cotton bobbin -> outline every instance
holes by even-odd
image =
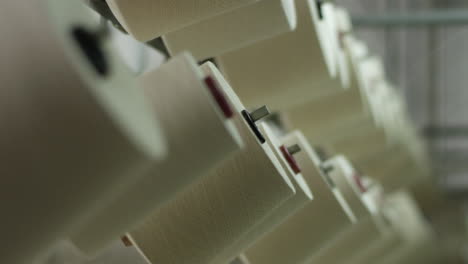
[[[335,74],[336,65],[334,58],[335,52],[330,41],[329,28],[326,23],[326,17],[319,18],[319,9],[314,1],[296,0],[298,20],[297,30],[283,34],[277,37],[258,42],[254,44],[222,55],[216,58],[220,68],[236,92],[248,108],[262,103],[266,104],[274,110],[284,110],[290,107],[304,103],[318,97],[325,96],[343,90],[340,82],[331,76]]]
[[[0,32],[6,36],[0,44],[0,53],[4,64],[0,73],[2,83],[0,121],[5,126],[0,133],[0,138],[2,166],[0,172],[4,176],[0,185],[1,207],[4,215],[0,221],[5,228],[2,233],[6,245],[0,249],[0,262],[5,263],[30,263],[75,229],[80,222],[92,212],[102,208],[103,203],[121,191],[123,186],[135,183],[152,163],[165,158],[165,140],[159,128],[158,120],[144,97],[143,91],[137,89],[131,73],[124,65],[109,44],[106,28],[94,23],[91,14],[78,1],[62,1],[56,0],[27,2],[6,0],[0,3]]]
[[[234,93],[224,93],[234,107],[234,122],[246,147],[205,176],[165,206],[146,219],[143,224],[129,232],[128,236],[138,248],[151,263],[163,262],[168,263],[208,263],[215,259],[219,253],[231,246],[254,226],[262,221],[276,208],[296,193],[294,187],[273,151],[265,142],[263,134],[258,130],[257,121],[268,114],[267,108],[262,107],[255,111],[247,111]],[[225,85],[217,83],[224,90]]]
[[[185,50],[190,51],[196,59],[201,60],[217,56],[229,51],[237,49],[274,36],[294,30],[297,25],[297,20],[294,0],[273,0],[263,1],[263,0],[254,4],[239,8],[234,10],[199,22],[169,33],[163,36],[164,42],[167,48],[171,54],[177,54]]]
[[[172,31],[177,30],[192,24],[246,5],[253,4],[260,0],[232,0],[228,1],[206,0],[107,0],[109,7],[117,19],[125,29],[128,32],[138,40],[143,41],[148,41]]]
[[[141,180],[129,186],[117,197],[108,203],[106,207],[90,218],[82,226],[72,237],[72,241],[84,252],[90,255],[94,254],[111,241],[118,238],[141,222],[187,187],[206,174],[241,148],[242,141],[233,120],[234,110],[210,76],[204,76],[191,56],[187,54],[183,54],[174,58],[154,71],[150,72],[139,77],[139,89],[144,91],[154,110],[160,116],[161,124],[166,135],[169,155],[163,162],[156,163],[149,169]]]
[[[345,209],[348,206],[331,178],[321,170],[319,157],[311,147],[303,135],[296,130],[281,141],[288,145],[296,141],[302,151],[296,154],[295,158],[301,169],[301,173],[310,186],[313,186],[314,200],[273,230],[258,241],[245,252],[246,257],[253,263],[301,263],[307,260],[326,243],[353,223],[354,216],[349,214],[349,210]]]

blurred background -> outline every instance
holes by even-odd
[[[362,0],[356,1],[338,0],[337,3],[348,8],[354,19],[354,30],[359,37],[366,40],[371,50],[383,57],[389,80],[399,89],[406,99],[410,115],[427,142],[430,150],[435,180],[448,200],[436,209],[431,209],[432,213],[427,212],[432,221],[439,223],[439,233],[463,233],[466,223],[452,223],[448,215],[466,214],[466,201],[468,193],[468,114],[468,91],[467,86],[468,78],[466,71],[468,64],[468,55],[466,51],[468,40],[468,2],[460,0],[376,0]],[[411,20],[421,18],[418,23]],[[453,21],[458,17],[460,21]],[[451,228],[453,232],[446,230]]]
[[[399,88],[406,98],[412,118],[426,138],[431,149],[437,180],[448,188],[459,188],[468,184],[466,177],[468,167],[465,160],[468,155],[468,118],[466,114],[468,107],[466,100],[468,96],[466,69],[468,62],[468,54],[464,51],[468,38],[468,22],[453,23],[446,21],[415,25],[385,25],[375,20],[375,25],[369,20],[367,24],[359,25],[355,24],[354,28],[357,34],[368,42],[370,49],[383,56],[389,79]],[[336,1],[340,4],[348,7],[356,20],[371,19],[380,16],[390,17],[403,22],[405,18],[414,15],[425,15],[428,21],[435,16],[447,14],[450,19],[450,12],[465,13],[468,21],[468,11],[460,8],[468,8],[468,3],[464,1],[451,0],[447,1],[406,1],[402,0],[380,1]]]

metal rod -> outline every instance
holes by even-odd
[[[255,122],[269,115],[270,113],[270,112],[267,106],[263,106],[259,108],[250,113],[252,120]]]
[[[409,27],[447,25],[461,25],[468,24],[468,10],[464,9],[443,9],[445,10],[429,11],[420,11],[412,13],[408,13],[404,14],[400,13],[389,13],[377,15],[352,15],[352,21],[354,26],[359,28],[360,27]]]
[[[301,147],[297,144],[295,144],[287,148],[288,152],[292,155],[293,155],[301,151]]]

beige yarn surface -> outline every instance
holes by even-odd
[[[271,39],[261,41],[249,46],[225,54],[217,58],[221,69],[247,107],[254,107],[261,103],[268,105],[274,110],[283,110],[293,106],[298,105],[322,96],[343,90],[339,81],[331,77],[336,67],[334,57],[335,52],[330,42],[329,29],[324,21],[318,19],[315,1],[299,0],[295,2],[297,6],[298,24],[296,30]]]
[[[246,5],[258,2],[260,0],[163,0],[108,0],[107,2],[114,15],[126,30],[137,39],[141,41],[147,41],[170,32],[200,21],[229,11]]]
[[[301,209],[308,204],[312,202],[312,193],[310,189],[309,183],[305,177],[301,174],[296,174],[292,171],[290,166],[282,155],[278,148],[282,145],[276,137],[270,127],[265,123],[260,124],[260,130],[266,138],[267,143],[272,149],[293,183],[296,190],[296,194],[276,208],[265,220],[253,227],[251,231],[246,234],[230,248],[221,253],[219,257],[211,263],[223,263],[246,250],[269,232],[274,230],[277,226],[284,222]]]
[[[185,50],[190,51],[196,59],[200,60],[220,55],[226,52],[234,50],[254,43],[295,29],[297,24],[295,5],[295,0],[262,0],[257,3],[243,7],[237,9],[183,28],[179,30],[171,32],[163,36],[164,41],[169,51],[172,55],[177,54]]]
[[[309,258],[318,250],[343,231],[353,223],[352,216],[347,213],[344,209],[347,205],[344,203],[341,195],[337,189],[331,187],[334,182],[320,171],[319,164],[317,164],[318,158],[314,151],[304,137],[300,132],[293,132],[290,136],[286,137],[283,142],[287,144],[298,141],[302,151],[296,154],[295,157],[302,170],[302,174],[309,184],[313,188],[314,200],[275,229],[258,241],[250,248],[245,253],[248,259],[254,264],[306,263]]]
[[[404,242],[398,245],[398,247],[392,251],[387,251],[387,254],[381,258],[381,263],[389,264],[404,263],[426,263],[439,257],[436,245],[434,234],[431,228],[424,218],[424,217],[416,202],[410,193],[403,191],[399,191],[392,194],[388,199],[388,203],[395,207],[400,215],[399,221],[399,232],[403,237]]]
[[[106,208],[98,212],[84,223],[80,230],[72,236],[72,241],[84,252],[91,255],[103,248],[110,242],[144,221],[144,218],[150,215],[191,184],[208,173],[215,167],[238,151],[242,143],[237,130],[233,125],[231,120],[224,116],[205,83],[203,74],[199,69],[192,57],[187,54],[181,54],[154,71],[139,77],[140,89],[143,89],[154,110],[160,116],[162,125],[167,138],[169,153],[168,157],[163,161],[155,164],[146,173],[144,177],[133,185],[129,185],[117,198],[107,204]]]
[[[196,264],[209,263],[215,259],[219,253],[231,246],[255,226],[263,221],[279,206],[295,194],[294,188],[286,173],[272,150],[266,143],[261,144],[253,133],[240,113],[245,108],[235,94],[226,92],[229,87],[220,81],[218,85],[223,88],[228,98],[235,109],[234,122],[246,147],[226,161],[213,172],[207,175],[164,207],[157,211],[140,226],[133,230],[129,234],[134,243],[151,263],[171,263],[178,264],[185,263]],[[202,67],[206,74],[211,75],[206,68]],[[213,74],[216,81],[222,79]]]

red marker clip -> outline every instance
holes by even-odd
[[[365,187],[363,182],[362,179],[359,174],[355,173],[354,175],[353,173],[353,178],[356,184],[362,193],[363,193],[367,192],[367,188]]]
[[[229,103],[226,98],[222,91],[219,88],[214,79],[210,76],[209,76],[204,79],[205,84],[207,85],[208,89],[221,110],[226,118],[232,118],[234,114],[230,104]]]
[[[126,247],[130,247],[134,245],[133,244],[131,240],[125,235],[126,236],[122,236],[121,239],[121,240]]]
[[[283,145],[279,147],[279,148],[283,155],[286,160],[295,174],[299,174],[301,171],[301,170],[297,162],[293,156],[287,148]]]

